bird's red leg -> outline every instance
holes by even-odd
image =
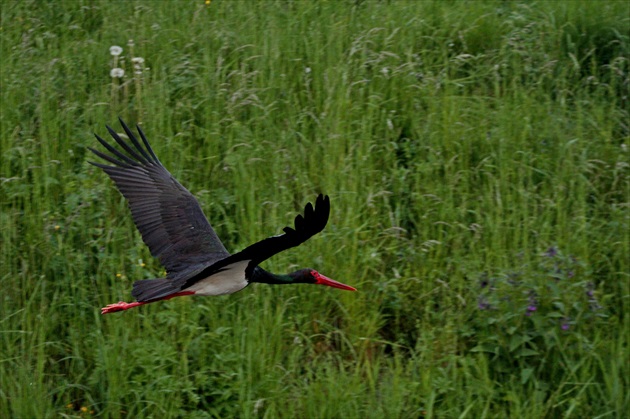
[[[107,314],[120,311],[127,310],[134,307],[163,300],[167,300],[176,297],[180,296],[191,295],[195,293],[191,291],[184,291],[182,292],[178,292],[156,300],[141,302],[136,302],[128,303],[121,301],[117,303],[111,304],[106,306],[101,309],[101,314]]]
[[[140,305],[146,304],[149,302],[139,302],[127,303],[123,301],[117,302],[119,303],[110,304],[105,307],[101,308],[101,314],[107,314],[120,311],[127,310],[131,308],[136,307]]]

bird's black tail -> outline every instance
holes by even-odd
[[[159,300],[179,291],[179,289],[173,286],[172,280],[165,278],[161,278],[159,279],[151,279],[141,280],[134,282],[133,287],[132,294],[135,299],[140,302],[146,302]]]

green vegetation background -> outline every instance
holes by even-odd
[[[209,417],[276,418],[621,417],[630,410],[628,391],[629,270],[629,6],[627,2],[379,1],[181,1],[82,1],[6,1],[1,4],[0,227],[0,417]],[[94,132],[105,135],[105,123],[120,131],[116,116],[142,125],[162,162],[198,199],[228,249],[234,250],[278,232],[319,192],[330,194],[333,214],[325,231],[304,245],[265,262],[264,267],[280,273],[307,265],[360,290],[356,293],[311,286],[252,286],[235,295],[213,298],[181,298],[102,317],[99,308],[130,297],[131,282],[163,273],[137,234],[124,200],[104,174],[88,164]],[[116,63],[108,50],[114,44],[124,48]],[[109,76],[114,65],[126,71],[122,79]]]

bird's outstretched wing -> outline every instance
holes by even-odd
[[[188,272],[188,275],[182,275],[174,279],[173,283],[174,289],[178,291],[189,287],[201,280],[225,269],[229,266],[244,261],[249,261],[246,270],[250,272],[260,263],[280,252],[302,244],[314,235],[322,231],[326,225],[330,215],[330,202],[329,197],[321,194],[317,197],[315,207],[310,202],[305,206],[304,215],[299,214],[295,217],[294,228],[288,227],[283,228],[284,234],[270,237],[253,244],[242,250],[203,268]]]
[[[229,254],[212,228],[195,197],[174,178],[160,162],[154,153],[141,128],[137,127],[144,146],[120,118],[121,124],[131,143],[126,142],[111,128],[107,126],[109,133],[124,152],[118,150],[97,135],[97,139],[107,150],[109,154],[90,148],[92,152],[113,165],[90,162],[107,173],[127,200],[135,223],[152,255],[158,258],[167,271],[169,278],[187,276],[185,272],[194,271],[227,257]]]
[[[251,260],[250,266],[255,266],[274,255],[290,248],[295,247],[303,243],[316,234],[322,231],[325,227],[328,221],[330,213],[330,198],[321,194],[317,198],[314,207],[310,202],[305,206],[304,215],[298,214],[295,219],[294,224],[294,228],[288,227],[283,228],[284,234],[270,237],[253,244],[242,250],[215,264],[212,268],[214,268],[243,260]]]

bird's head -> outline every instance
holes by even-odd
[[[354,287],[344,284],[329,278],[321,274],[314,269],[306,268],[290,273],[289,275],[292,279],[294,283],[304,283],[324,285],[340,289],[352,291],[357,291]]]

